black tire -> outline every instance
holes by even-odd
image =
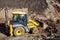
[[[32,33],[36,34],[40,32],[39,31],[37,27],[33,28],[33,29]]]
[[[14,36],[20,36],[24,34],[25,34],[25,29],[22,27],[16,27],[14,30]]]

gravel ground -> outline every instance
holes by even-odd
[[[1,33],[0,34],[0,40],[60,40],[60,37],[52,38],[46,39],[42,39],[42,38],[39,34],[39,36],[35,34],[28,34],[17,37],[8,37]]]
[[[4,39],[6,40],[42,40],[41,36],[37,36],[36,34],[25,34],[27,35],[23,35],[19,37],[8,37]]]

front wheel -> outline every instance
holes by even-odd
[[[20,36],[24,34],[25,34],[25,29],[22,27],[16,27],[14,30],[14,36]]]

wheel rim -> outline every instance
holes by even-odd
[[[16,35],[22,35],[23,34],[22,30],[17,30],[16,33]]]

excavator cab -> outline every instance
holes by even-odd
[[[24,26],[27,26],[27,17],[26,13],[20,12],[13,12],[12,24],[14,25],[15,24],[20,24]]]

